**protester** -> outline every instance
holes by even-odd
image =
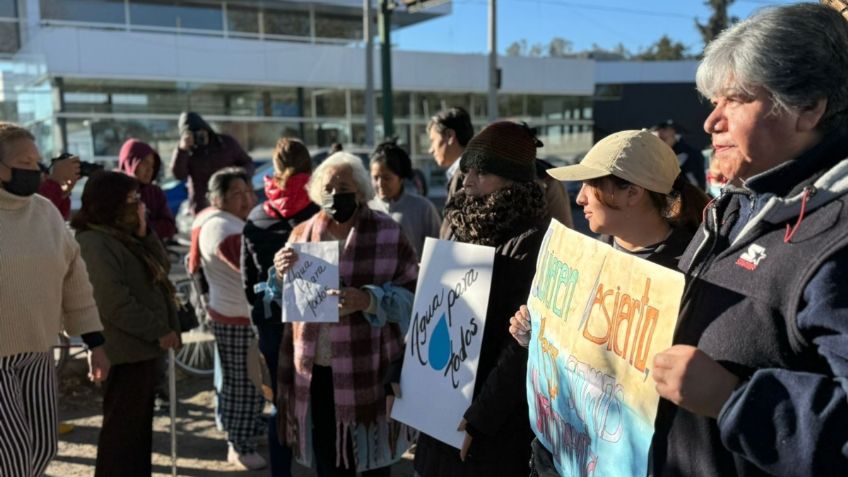
[[[283,138],[278,141],[272,158],[274,170],[274,176],[264,178],[266,201],[253,209],[247,219],[243,232],[241,259],[241,269],[245,294],[252,307],[250,316],[259,333],[259,347],[269,370],[272,392],[277,395],[278,358],[283,328],[281,320],[281,309],[278,303],[269,300],[268,292],[263,286],[268,278],[268,272],[274,265],[273,260],[275,253],[285,245],[294,227],[312,217],[320,208],[310,201],[306,188],[312,169],[311,157],[305,145],[295,139]],[[268,422],[268,436],[271,476],[291,476],[291,450],[282,444],[277,434],[276,418]]]
[[[104,387],[103,421],[97,447],[96,476],[130,475],[149,476],[152,470],[153,406],[158,360],[166,349],[178,347],[180,343],[179,326],[176,315],[174,288],[168,278],[169,264],[164,248],[156,235],[149,231],[144,207],[138,192],[140,185],[135,179],[118,172],[99,172],[88,179],[82,195],[82,207],[70,223],[76,230],[82,256],[89,272],[106,339],[105,350],[112,364],[110,375]]]
[[[581,180],[583,184],[577,198],[578,205],[582,206],[591,231],[601,235],[600,240],[621,251],[669,268],[676,268],[679,259],[691,239],[701,220],[701,212],[708,201],[706,195],[684,179],[673,151],[658,138],[645,131],[623,131],[609,136],[596,144],[578,165],[555,168],[547,172],[558,180]],[[509,331],[518,343],[527,348],[530,338],[530,323],[527,307],[522,305],[510,320]],[[550,452],[536,439],[533,443],[533,475],[546,476],[557,475]]]
[[[208,199],[212,206],[199,213],[193,223],[188,268],[189,273],[202,272],[209,286],[208,312],[216,344],[217,357],[215,369],[216,403],[216,420],[227,434],[228,448],[227,461],[245,469],[260,469],[266,465],[264,458],[257,453],[257,437],[261,435],[265,426],[261,419],[265,400],[249,379],[247,371],[248,348],[254,335],[251,325],[249,305],[243,289],[241,270],[241,236],[248,216],[256,201],[249,176],[243,168],[228,167],[214,173],[208,182]]]
[[[38,194],[48,199],[56,206],[65,221],[70,217],[71,207],[70,195],[73,189],[80,177],[80,159],[76,156],[72,156],[65,159],[53,162],[49,167],[43,167],[42,170],[46,175],[39,186]]]
[[[374,195],[368,174],[358,157],[341,151],[330,156],[317,168],[308,185],[310,199],[321,204],[322,211],[295,228],[288,243],[337,241],[340,248],[340,290],[331,291],[339,298],[339,323],[314,323],[294,322],[286,325],[280,353],[278,384],[279,434],[291,446],[299,462],[315,467],[319,477],[332,476],[390,476],[390,464],[399,460],[409,444],[406,427],[389,420],[387,413],[387,394],[391,388],[383,385],[391,364],[401,356],[403,344],[402,326],[395,322],[410,318],[411,302],[404,317],[394,314],[389,302],[396,289],[403,289],[411,299],[418,272],[416,256],[399,225],[386,215],[368,208],[367,203]],[[275,266],[280,277],[297,263],[297,255],[291,247],[285,247],[275,257]]]
[[[673,120],[669,119],[652,127],[651,130],[662,140],[672,148],[678,159],[680,166],[685,178],[701,189],[705,191],[705,176],[704,157],[702,153],[698,150],[684,141],[681,136],[682,127]]]
[[[658,423],[652,460],[656,476],[696,475],[840,475],[846,467],[848,400],[846,393],[848,317],[844,288],[848,263],[846,243],[846,173],[848,169],[848,82],[848,24],[836,11],[822,5],[805,3],[762,9],[749,18],[730,27],[708,45],[696,76],[699,91],[715,105],[705,124],[723,175],[731,181],[705,213],[705,223],[681,259],[680,267],[689,278],[675,336],[675,346],[655,356],[653,374],[660,396],[676,404],[667,424]]]
[[[0,475],[19,476],[42,475],[57,451],[56,377],[51,347],[62,329],[72,335],[81,335],[89,350],[89,380],[102,382],[109,374],[109,362],[103,347],[102,328],[85,265],[79,254],[79,246],[69,232],[56,208],[45,198],[35,195],[41,183],[40,156],[32,133],[12,123],[0,123],[0,285],[0,394]]]
[[[235,139],[228,135],[216,133],[202,118],[199,114],[192,112],[183,112],[179,119],[180,142],[173,155],[170,167],[174,177],[183,181],[188,180],[189,202],[192,213],[197,214],[208,206],[207,195],[207,185],[212,175],[217,171],[226,167],[242,167],[249,178],[253,173],[254,167],[251,159]]]
[[[371,157],[370,168],[372,183],[377,196],[368,203],[370,208],[388,214],[398,223],[420,259],[426,237],[438,238],[441,220],[435,206],[426,198],[408,191],[404,183],[414,179],[411,160],[405,150],[391,142],[379,145]]]
[[[161,164],[160,156],[151,146],[134,138],[130,138],[122,146],[119,153],[119,170],[124,173],[137,179],[140,184],[138,191],[148,213],[147,222],[155,233],[162,241],[166,241],[176,235],[176,225],[174,217],[167,203],[167,198],[161,188],[153,183],[159,175]]]
[[[453,195],[463,187],[463,179],[460,169],[460,159],[466,146],[474,135],[474,129],[471,122],[470,116],[467,111],[460,107],[452,107],[437,114],[430,119],[427,128],[430,144],[429,153],[433,155],[434,159],[438,166],[446,170],[447,188],[446,203],[450,201]],[[450,233],[450,228],[448,222],[443,220],[440,232],[440,238],[446,238]]]
[[[536,182],[536,149],[542,145],[527,126],[505,121],[491,124],[469,141],[461,160],[461,170],[464,176],[464,189],[457,192],[446,205],[446,221],[450,224],[450,240],[495,247],[495,258],[484,332],[472,402],[458,426],[467,433],[461,450],[421,433],[415,456],[415,470],[423,477],[481,476],[527,476],[531,435],[525,387],[527,352],[508,337],[509,310],[516,310],[527,298],[534,273],[536,259],[547,224],[543,191]]]

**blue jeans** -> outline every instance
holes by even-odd
[[[266,361],[269,370],[274,397],[277,390],[277,374],[279,351],[283,327],[281,323],[267,322],[257,326],[259,338],[259,348]],[[281,445],[277,435],[276,408],[273,409],[272,417],[268,422],[268,443],[271,473],[272,477],[291,477],[291,472],[292,455],[289,447]]]

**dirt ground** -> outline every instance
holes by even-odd
[[[178,400],[177,413],[178,476],[269,476],[268,469],[252,472],[240,471],[226,461],[227,447],[224,434],[217,430],[214,421],[212,379],[186,376],[178,372],[177,379]],[[100,390],[85,379],[85,362],[81,359],[74,359],[64,368],[59,383],[59,420],[75,425],[72,432],[59,436],[59,450],[57,456],[48,468],[46,475],[56,477],[87,477],[93,475],[96,453],[96,444],[102,419],[102,400]],[[154,417],[153,476],[171,476],[170,439],[170,419],[167,413]],[[392,477],[413,477],[411,461],[406,458],[393,467]],[[293,472],[296,477],[311,477],[315,475],[311,470],[295,464]],[[267,459],[267,447],[263,442],[258,451]]]

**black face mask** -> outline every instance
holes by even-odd
[[[12,194],[23,197],[31,196],[37,192],[41,184],[41,176],[42,174],[40,170],[32,170],[10,167],[0,163],[5,167],[11,171],[11,180],[2,182],[3,189]]]
[[[337,223],[344,223],[352,218],[358,206],[356,199],[356,194],[352,192],[341,193],[330,195],[324,195],[321,206],[323,210],[333,218]]]

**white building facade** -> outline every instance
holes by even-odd
[[[268,159],[279,136],[297,136],[313,149],[339,142],[349,147],[365,144],[365,76],[361,2],[356,0],[271,1],[249,0],[0,0],[0,51],[11,60],[0,65],[6,104],[14,96],[14,107],[4,107],[6,119],[21,122],[37,133],[44,154],[71,150],[87,160],[113,161],[124,139],[134,136],[151,143],[167,158],[178,140],[177,117],[182,110],[201,113],[218,131],[233,135],[255,159]],[[597,63],[593,60],[501,57],[502,82],[498,98],[498,117],[525,121],[538,128],[545,146],[539,155],[567,159],[587,150],[593,142],[593,103],[601,86],[644,81],[693,82],[694,63]],[[392,68],[395,135],[408,147],[419,168],[430,169],[426,125],[430,116],[447,106],[463,106],[470,112],[478,129],[486,122],[487,58],[483,55],[394,51]],[[449,3],[421,13],[396,12],[392,17],[394,29],[450,13]],[[379,61],[375,61],[376,137],[382,137]]]

